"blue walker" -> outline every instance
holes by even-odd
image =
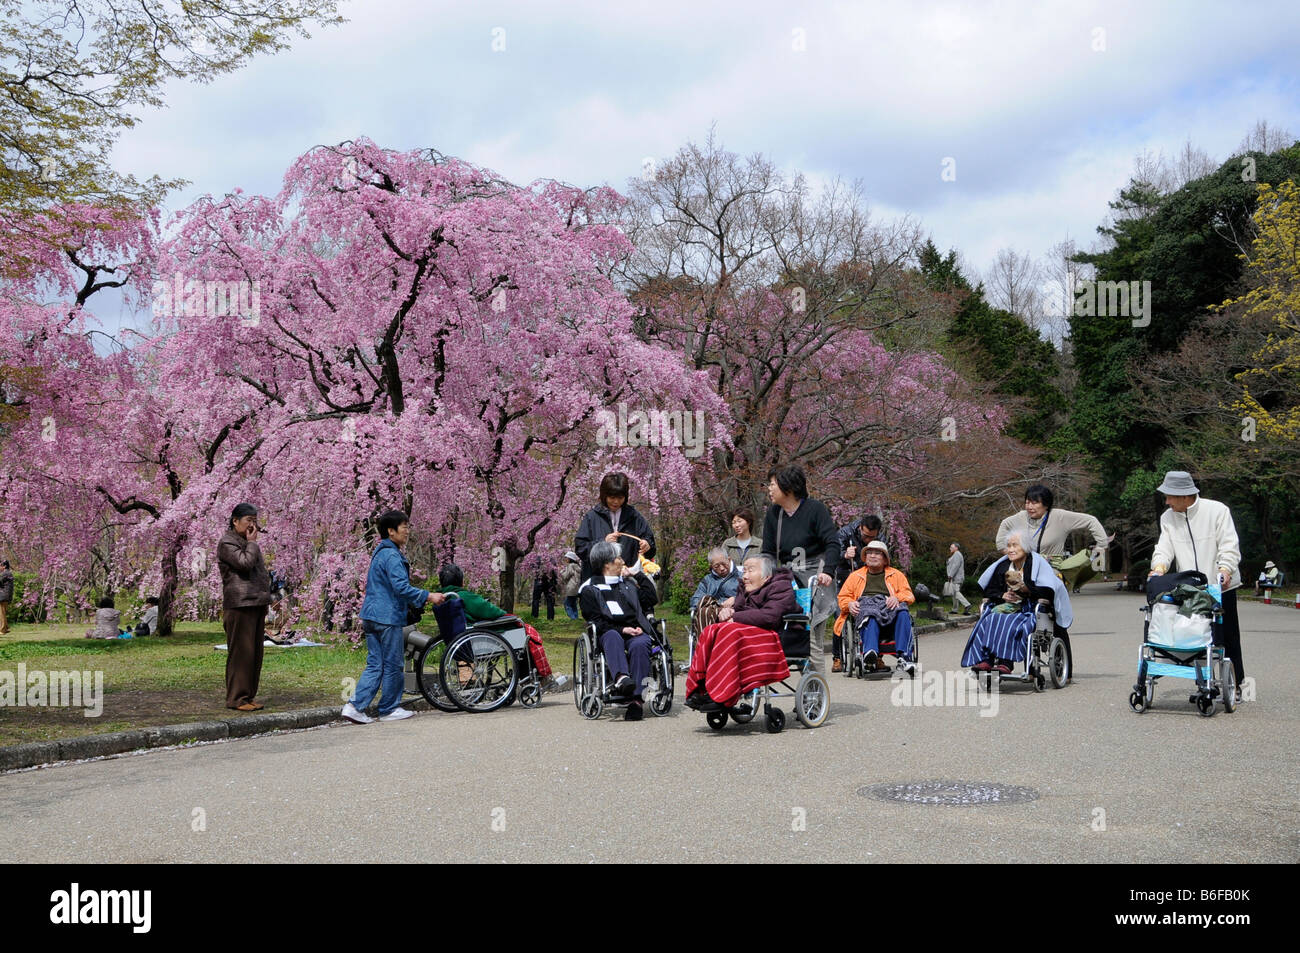
[[[1147,605],[1141,609],[1145,617],[1143,641],[1140,648],[1137,681],[1129,697],[1129,705],[1134,712],[1142,714],[1153,705],[1156,681],[1165,676],[1195,681],[1195,691],[1187,698],[1205,718],[1216,714],[1216,700],[1228,712],[1234,712],[1236,705],[1235,671],[1222,646],[1213,644],[1214,626],[1221,622],[1221,595],[1218,585],[1207,585],[1205,574],[1190,571],[1152,577],[1147,584]],[[1212,597],[1214,610],[1198,609],[1189,616],[1178,611],[1189,594],[1176,594],[1175,590],[1184,585],[1193,586]]]

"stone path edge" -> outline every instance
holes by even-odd
[[[278,731],[311,728],[342,721],[340,705],[282,712],[265,712],[216,720],[150,727],[49,741],[29,742],[0,748],[0,774],[39,766],[113,756],[140,750],[246,737]],[[918,635],[959,627],[974,621],[971,616],[917,627],[914,632]],[[404,699],[403,706],[413,710],[428,710],[432,707],[421,697]]]

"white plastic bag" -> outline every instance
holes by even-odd
[[[1186,649],[1202,648],[1212,643],[1212,624],[1209,618],[1200,614],[1189,617],[1180,614],[1177,606],[1168,603],[1158,602],[1151,606],[1150,624],[1147,635],[1148,642],[1173,648]]]

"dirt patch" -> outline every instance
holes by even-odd
[[[60,707],[0,707],[0,746],[34,741],[50,740],[144,727],[224,719],[243,715],[225,708],[224,697],[220,693],[177,690],[159,691],[130,690],[103,694],[103,712],[97,717],[86,717],[84,708]],[[267,712],[296,710],[333,704],[335,699],[310,692],[280,692],[273,695],[258,695]]]

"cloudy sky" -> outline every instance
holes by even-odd
[[[1005,246],[1038,256],[1067,236],[1086,248],[1140,152],[1174,154],[1189,140],[1219,162],[1230,156],[1258,118],[1300,135],[1300,4],[1280,2],[784,3],[663,0],[622,10],[609,2],[442,2],[415,0],[342,0],[341,11],[350,21],[205,86],[169,85],[166,108],[146,114],[120,141],[115,160],[123,171],[192,181],[168,203],[176,210],[203,193],[276,192],[289,162],[309,148],[365,135],[388,149],[431,148],[483,165],[520,184],[545,176],[585,186],[607,183],[621,190],[649,158],[666,157],[715,126],[718,139],[734,153],[759,152],[817,182],[837,177],[860,181],[877,217],[914,216],[942,249],[953,248],[980,270]]]

